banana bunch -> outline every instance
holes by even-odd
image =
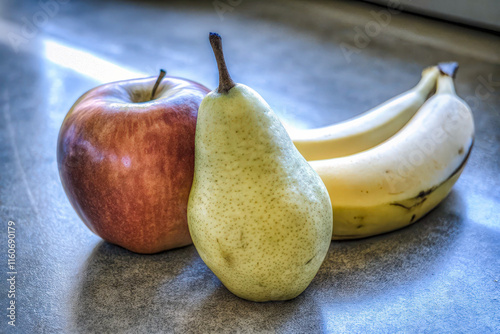
[[[420,83],[410,90],[351,120],[324,128],[309,130],[288,130],[297,148],[319,175],[327,187],[333,207],[333,240],[362,238],[399,229],[415,222],[439,204],[448,194],[463,170],[473,145],[474,125],[472,114],[467,104],[455,94],[453,79],[457,63],[443,63],[424,71]],[[427,98],[437,84],[435,95]]]

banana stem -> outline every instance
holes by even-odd
[[[438,79],[436,93],[441,94],[443,93],[456,94],[453,79],[458,69],[458,63],[454,62],[450,62],[446,63],[438,63],[438,67],[440,71],[440,75]]]
[[[454,62],[449,62],[445,63],[439,63],[438,66],[439,69],[442,74],[445,74],[453,78],[455,77],[457,71],[459,66],[458,63]]]
[[[426,68],[422,73],[422,77],[419,83],[416,85],[415,90],[419,91],[428,92],[430,93],[433,88],[435,87],[437,78],[439,74],[439,70],[437,66],[433,66],[433,67]]]
[[[437,84],[437,88],[436,93],[439,94],[456,94],[454,85],[453,78],[447,75],[445,75],[441,74],[438,79]]]

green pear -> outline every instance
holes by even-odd
[[[295,297],[305,290],[315,276],[327,253],[332,235],[332,208],[327,191],[321,179],[296,149],[286,131],[275,114],[259,94],[247,86],[234,83],[228,74],[222,51],[221,38],[218,34],[210,33],[210,41],[219,67],[219,87],[204,98],[199,108],[195,138],[195,165],[194,178],[188,204],[188,223],[192,239],[199,254],[204,262],[230,291],[239,297],[253,301],[287,300]]]

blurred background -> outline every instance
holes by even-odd
[[[19,314],[19,333],[202,332],[466,332],[488,333],[500,331],[499,311],[500,247],[499,207],[500,169],[500,3],[494,0],[426,1],[319,1],[278,0],[152,1],[0,0],[0,214],[2,230],[9,218],[19,223]],[[336,123],[361,113],[414,86],[424,68],[442,61],[459,61],[460,68],[456,78],[456,91],[472,108],[477,128],[475,146],[465,171],[447,200],[420,222],[400,231],[364,240],[333,243],[325,263],[308,291],[292,302],[259,305],[235,299],[206,268],[192,246],[151,256],[140,256],[103,242],[86,228],[71,207],[60,184],[55,157],[57,135],[64,116],[79,96],[100,83],[156,75],[161,67],[171,75],[187,78],[215,89],[219,75],[207,37],[210,30],[222,34],[227,64],[234,80],[250,86],[263,96],[285,123],[304,129]],[[7,291],[6,270],[1,270],[0,290]],[[7,307],[7,295],[0,293],[0,307]],[[6,250],[7,238],[0,232],[0,247]],[[3,319],[0,325],[0,332],[12,330]]]
[[[500,29],[498,2],[494,0],[481,0],[477,1],[463,0],[442,0],[438,2],[426,0],[415,1],[409,0],[392,1],[386,0],[367,0],[370,2],[389,7],[394,4],[400,4],[402,9],[408,12],[417,13],[440,19],[486,29],[498,32]]]

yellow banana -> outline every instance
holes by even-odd
[[[357,153],[375,146],[392,136],[406,124],[422,105],[434,88],[439,71],[436,67],[430,67],[423,71],[421,80],[415,87],[360,115],[349,120],[326,127],[305,130],[286,127],[289,134],[298,150],[308,161],[333,158]]]
[[[413,223],[432,209],[444,199],[458,178],[464,167],[473,145],[474,129],[473,117],[467,104],[456,95],[452,77],[456,68],[456,63],[439,64],[441,72],[438,79],[436,94],[429,99],[406,125],[396,134],[381,144],[368,150],[350,156],[309,162],[323,180],[329,192],[333,208],[333,239],[349,239],[366,237],[398,229]]]

